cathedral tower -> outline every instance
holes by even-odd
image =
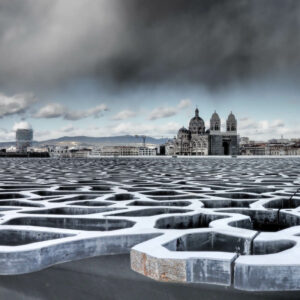
[[[233,113],[231,112],[228,117],[227,119],[226,126],[226,131],[229,132],[236,133],[237,131],[237,121],[234,115],[235,114],[231,114]]]
[[[219,115],[215,112],[217,111],[215,111],[212,116],[210,120],[210,130],[211,134],[213,132],[220,132],[221,128],[221,121]]]

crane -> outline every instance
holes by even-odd
[[[145,149],[146,145],[146,138],[148,138],[144,135],[135,135],[135,138],[142,138],[143,142],[143,146]]]

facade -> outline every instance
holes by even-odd
[[[101,154],[104,156],[134,156],[138,155],[138,148],[134,146],[104,146],[101,150]]]
[[[157,150],[156,148],[144,147],[139,147],[139,154],[137,155],[142,156],[156,156],[157,154]]]
[[[204,120],[199,115],[199,110],[195,109],[195,116],[190,120],[188,129],[182,127],[178,132],[177,137],[173,141],[166,144],[166,154],[171,155],[237,155],[239,152],[239,144],[237,132],[237,122],[235,117],[231,112],[226,123],[226,132],[221,132],[221,120],[215,111],[210,120],[210,128],[206,131]]]
[[[277,143],[271,142],[265,143],[255,142],[251,142],[248,144],[241,145],[240,150],[240,154],[243,155],[262,155],[279,156],[296,155],[300,155],[300,143],[296,142],[288,141],[288,143]]]
[[[165,154],[163,155],[175,155],[175,142],[171,140],[170,140],[164,144],[160,152],[163,153]]]
[[[49,146],[48,149],[50,157],[59,158],[68,158],[69,156],[69,150],[67,146]]]
[[[266,148],[266,154],[269,155],[300,155],[300,145],[298,144],[294,144],[288,143],[290,144],[268,144]]]
[[[88,157],[91,158],[97,158],[101,157],[101,149],[99,148],[92,148],[91,152],[88,154]]]
[[[40,153],[47,152],[48,154],[48,151],[49,153],[48,148],[44,147],[28,147],[27,150],[27,152],[36,153]]]
[[[240,154],[243,155],[266,155],[266,145],[264,144],[246,144],[242,146],[241,145]]]
[[[104,146],[101,150],[101,155],[106,156],[152,156],[157,155],[157,149],[152,147],[148,147],[130,146],[119,146],[115,145],[117,146]]]
[[[155,147],[126,146],[124,145],[115,145],[109,146],[107,145],[100,148],[76,148],[74,147],[70,148],[67,146],[60,146],[48,147],[47,151],[48,151],[50,156],[56,158],[99,158],[103,156],[152,156],[157,155],[157,148]]]
[[[72,149],[69,151],[70,157],[71,158],[87,158],[91,152],[91,149],[85,148],[81,148],[83,149]]]
[[[17,152],[21,152],[23,153],[27,152],[27,148],[31,146],[32,146],[33,134],[33,130],[31,129],[17,129],[16,134],[16,148]]]

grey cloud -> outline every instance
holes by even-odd
[[[124,110],[122,111],[121,111],[114,116],[113,117],[112,119],[115,120],[124,120],[135,117],[137,114],[136,112],[129,110]]]
[[[38,101],[38,99],[32,94],[17,94],[12,96],[8,96],[4,94],[0,93],[0,118],[11,115],[18,114],[24,114],[32,105]]]
[[[96,118],[100,117],[103,112],[108,110],[108,108],[105,104],[101,104],[95,107],[88,109],[79,111],[71,110],[61,104],[57,103],[50,103],[42,107],[34,114],[33,115],[34,118],[56,118],[61,117],[66,120],[71,120],[73,121],[78,120],[92,116]]]
[[[104,104],[100,104],[102,105],[99,105],[90,109],[85,110],[81,111],[75,111],[69,110],[71,111],[66,111],[65,116],[64,114],[64,119],[69,120],[78,120],[84,118],[86,118],[92,116],[96,118],[100,117],[103,112],[108,110],[108,107]]]
[[[167,118],[173,116],[177,114],[177,109],[172,107],[160,107],[155,109],[150,113],[149,118],[149,120],[154,120],[163,118]]]
[[[51,103],[39,109],[33,116],[33,117],[38,118],[55,118],[63,116],[65,113],[66,108],[62,105],[58,103]]]
[[[55,87],[84,78],[96,79],[102,87],[117,89],[121,87],[130,88],[142,85],[152,86],[171,84],[183,84],[203,85],[208,88],[214,90],[232,83],[256,80],[270,76],[294,76],[294,80],[298,82],[298,67],[300,63],[300,1],[296,0],[200,0],[125,0],[97,0],[82,0],[78,1],[66,0],[40,1],[36,0],[2,0],[0,6],[0,88],[27,87]]]
[[[241,135],[245,135],[254,136],[255,134],[268,136],[266,135],[272,136],[272,134],[275,136],[281,133],[281,134],[285,132],[287,128],[290,133],[291,129],[281,120],[274,120],[270,121],[266,120],[260,120],[258,121],[250,118],[244,117],[245,118],[240,118],[238,121],[238,126],[239,132]]]
[[[152,110],[148,118],[150,120],[154,120],[163,118],[167,118],[175,115],[181,111],[181,110],[190,106],[191,102],[189,99],[184,99],[180,101],[176,107],[159,107]]]

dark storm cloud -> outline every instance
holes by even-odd
[[[236,81],[250,80],[279,72],[284,75],[288,72],[294,72],[299,65],[300,59],[300,1],[253,0],[249,1],[234,0],[218,1],[186,1],[182,0],[158,1],[137,0],[128,2],[132,5],[126,5],[125,9],[129,23],[130,31],[134,37],[133,51],[128,51],[129,55],[119,56],[111,60],[113,68],[111,70],[115,80],[125,83],[129,80],[140,82],[162,82],[171,81],[179,83],[183,82],[206,85],[212,88],[220,86]]]
[[[300,59],[300,1],[280,0],[226,0],[221,1],[193,0],[80,0],[76,1],[66,0],[43,1],[31,0],[0,0],[0,87],[22,86],[27,87],[38,86],[53,87],[82,78],[96,79],[102,87],[133,87],[139,85],[184,84],[203,85],[213,90],[232,83],[250,81],[275,76],[297,75]]]

